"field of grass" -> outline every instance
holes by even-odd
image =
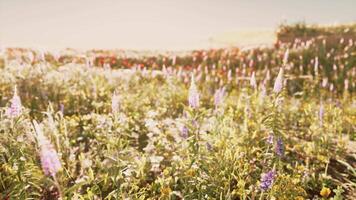
[[[307,41],[295,40],[291,43],[276,43],[274,47],[234,48],[203,50],[180,53],[168,52],[156,54],[122,51],[107,51],[93,50],[84,52],[66,51],[55,53],[16,48],[3,50],[0,55],[0,199],[262,199],[332,199],[336,200],[356,198],[356,147],[355,143],[356,115],[355,83],[356,69],[356,41],[344,39],[330,45],[325,39],[313,38]]]

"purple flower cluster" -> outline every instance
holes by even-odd
[[[251,78],[250,79],[250,83],[251,87],[255,89],[257,86],[257,82],[255,76],[255,72],[252,72]]]
[[[40,127],[37,123],[38,122],[34,122],[34,127],[37,134],[37,139],[39,144],[40,150],[40,155],[41,165],[45,175],[49,175],[53,177],[55,177],[56,173],[61,169],[61,164],[58,155],[56,151],[50,142],[44,135]]]
[[[270,133],[268,137],[267,138],[267,143],[271,144],[272,145],[274,140],[274,136],[273,133]]]
[[[208,142],[206,142],[206,147],[208,151],[212,151],[213,149],[212,145]]]
[[[196,86],[194,81],[194,77],[192,74],[191,84],[189,90],[189,96],[188,98],[189,106],[193,108],[198,108],[199,106],[199,94]]]
[[[114,114],[118,112],[119,110],[119,100],[120,102],[119,97],[119,96],[115,91],[112,96],[112,103],[111,101],[112,113]]]
[[[181,136],[182,138],[187,139],[189,135],[188,136],[189,131],[187,127],[185,126],[183,126],[181,130]]]
[[[225,87],[221,88],[217,90],[216,91],[214,95],[214,103],[215,107],[217,107],[222,104],[225,96],[225,88],[223,88]]]
[[[61,169],[61,164],[57,153],[53,147],[47,139],[46,141],[42,141],[47,144],[43,144],[40,148],[40,155],[42,168],[45,174],[54,177],[57,172]]]
[[[275,179],[276,175],[276,172],[273,170],[270,171],[261,175],[261,181],[260,186],[261,190],[265,191],[271,188]]]
[[[10,117],[18,117],[20,114],[21,116],[22,108],[21,100],[17,93],[17,89],[16,86],[15,86],[13,98],[11,99],[11,103],[6,112],[6,115]]]
[[[283,77],[284,71],[283,67],[281,67],[277,77],[275,81],[273,91],[276,93],[278,93],[282,91],[283,85]]]
[[[281,157],[284,155],[284,144],[282,139],[280,138],[278,138],[277,141],[276,145],[276,149],[274,150],[276,150],[276,154]]]
[[[289,49],[287,49],[284,55],[283,60],[283,65],[287,65],[289,54]]]
[[[61,103],[59,106],[59,110],[64,116],[64,104]]]
[[[319,110],[319,121],[321,127],[323,124],[324,109],[323,105],[321,103]]]

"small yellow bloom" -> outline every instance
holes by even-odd
[[[304,198],[300,196],[298,196],[294,199],[297,200],[304,200]]]
[[[195,170],[193,169],[189,169],[186,173],[187,175],[191,177],[195,176]]]
[[[329,188],[325,187],[323,187],[320,192],[320,195],[325,198],[326,198],[330,195],[331,191]]]
[[[162,188],[161,189],[161,194],[164,196],[169,196],[172,191],[170,188],[171,187],[166,186]]]
[[[163,173],[165,176],[169,176],[170,172],[168,168],[167,168],[165,169],[164,169]]]
[[[320,161],[325,163],[329,161],[328,160],[326,156],[321,155],[317,155],[317,159]]]

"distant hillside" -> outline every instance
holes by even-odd
[[[294,42],[296,38],[302,41],[306,41],[312,39],[312,38],[325,39],[328,43],[332,43],[339,42],[343,39],[345,41],[351,39],[355,41],[356,37],[356,23],[339,25],[331,25],[327,26],[317,25],[308,25],[304,23],[299,23],[295,24],[289,25],[282,24],[278,29],[276,34],[277,40],[283,43],[287,43]]]

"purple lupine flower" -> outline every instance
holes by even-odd
[[[206,142],[206,147],[208,151],[212,151],[212,147],[213,149],[212,145],[208,142]]]
[[[21,100],[17,93],[17,87],[15,86],[14,90],[14,94],[11,100],[10,108],[9,106],[6,112],[6,115],[10,117],[16,117],[20,116],[22,111],[22,107]]]
[[[61,164],[59,160],[57,152],[55,150],[52,145],[48,142],[47,142],[48,144],[42,147],[41,146],[40,155],[42,168],[45,174],[46,175],[50,175],[53,177],[55,176],[57,172],[61,169]]]
[[[189,106],[193,108],[198,108],[199,106],[199,94],[196,86],[194,80],[194,75],[192,75],[191,84],[189,90],[189,96],[188,98]]]
[[[270,171],[261,175],[261,181],[260,186],[261,190],[266,191],[271,188],[273,184],[276,177],[276,172],[273,170]]]
[[[318,57],[315,58],[314,69],[315,75],[318,75],[318,71],[319,63]]]
[[[271,79],[270,70],[267,70],[266,75],[266,76],[265,80],[268,81]]]
[[[281,67],[277,77],[274,84],[274,89],[272,90],[276,93],[278,93],[282,91],[283,85],[283,77],[284,71],[283,67]]]
[[[262,83],[260,87],[261,91],[260,95],[261,93],[261,99],[262,99],[267,95],[267,91],[265,85],[265,83]]]
[[[111,106],[112,110],[113,115],[114,114],[118,112],[119,110],[119,104],[120,98],[119,96],[115,91],[112,96]]]
[[[189,138],[188,137],[188,133],[189,131],[187,127],[185,126],[183,126],[181,130],[181,137],[185,139]]]
[[[350,80],[346,79],[344,81],[344,89],[347,93],[349,86],[349,81]]]
[[[225,87],[221,88],[217,90],[216,91],[214,95],[214,104],[216,108],[223,103],[225,95]]]
[[[255,72],[252,72],[252,74],[250,80],[250,84],[252,88],[256,88],[257,86],[257,84],[255,76]]]
[[[274,140],[274,136],[273,133],[270,133],[267,138],[267,143],[271,144],[272,145]]]
[[[323,124],[324,109],[323,104],[320,104],[319,111],[319,121],[321,127]]]
[[[284,55],[283,61],[283,65],[286,65],[288,61],[289,53],[289,49],[287,49]]]
[[[231,82],[232,78],[232,73],[231,68],[228,72],[227,77],[228,81]]]
[[[329,91],[330,89],[330,92],[333,92],[334,88],[334,86],[332,82],[330,85]]]
[[[328,83],[328,79],[326,76],[325,78],[323,78],[322,82],[322,86],[324,89],[327,85]]]
[[[277,141],[275,150],[277,155],[281,157],[284,155],[284,144],[282,139],[280,138],[278,138]]]
[[[56,151],[50,142],[44,135],[40,127],[36,121],[34,121],[34,127],[40,149],[40,155],[41,165],[45,175],[49,175],[53,177],[55,177],[56,173],[61,169],[61,164],[58,155]]]
[[[63,116],[64,114],[64,104],[61,103],[59,106],[59,110],[62,114]]]

